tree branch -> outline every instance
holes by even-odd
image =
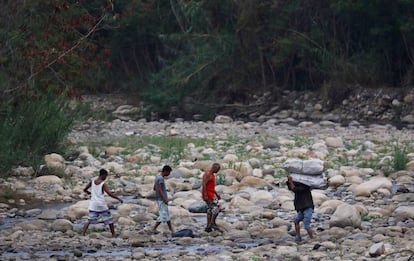
[[[40,73],[49,68],[59,60],[66,56],[73,51],[86,39],[93,33],[97,30],[98,27],[106,17],[106,13],[99,18],[99,19],[94,25],[88,32],[88,33],[79,38],[72,47],[66,50],[59,55],[55,58],[43,66],[39,69],[31,73],[32,74],[28,77],[27,82],[29,82],[36,76]],[[10,93],[15,91],[23,87],[24,85],[25,84],[21,84],[15,88],[9,89],[4,91],[4,93]]]

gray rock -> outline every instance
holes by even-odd
[[[372,257],[376,257],[380,256],[385,253],[385,247],[383,242],[382,242],[372,245],[369,249],[369,255]]]
[[[204,201],[198,201],[191,204],[188,209],[191,213],[206,213],[207,207],[207,206]]]
[[[69,220],[63,219],[58,219],[54,221],[51,226],[52,231],[59,231],[64,232],[68,231],[73,230],[73,224]]]

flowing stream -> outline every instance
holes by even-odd
[[[180,245],[173,239],[169,238],[162,242],[153,243],[140,247],[133,247],[127,240],[119,246],[119,244],[107,249],[98,246],[95,248],[86,248],[80,245],[78,254],[84,257],[98,257],[115,258],[130,257],[134,251],[151,252],[158,252],[162,253],[177,252],[201,255],[214,253],[222,251],[225,247],[224,245],[217,243],[186,245]],[[41,259],[56,258],[61,257],[66,259],[77,255],[75,249],[55,249],[47,244],[43,247],[37,248],[38,247],[9,248],[5,249],[1,248],[2,252],[0,256],[9,260],[14,258],[18,260],[23,259]],[[34,220],[37,216],[28,216],[24,214],[35,210],[39,212],[46,210],[53,210],[60,211],[74,203],[49,203],[36,205],[24,206],[23,210],[19,210],[2,218],[3,224],[0,225],[0,230],[12,228],[18,222]],[[238,242],[234,244],[241,249],[247,249],[258,246],[259,242]],[[197,214],[192,215],[195,222],[205,224],[206,220],[205,214],[201,213]],[[85,220],[78,220],[73,223],[73,231],[81,232]],[[137,203],[137,198],[130,196],[123,197],[125,203]],[[240,219],[240,216],[234,216],[223,214],[221,218],[225,219],[228,221]],[[108,231],[107,227],[99,224],[91,226],[97,226]]]

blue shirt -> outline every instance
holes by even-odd
[[[156,191],[156,196],[157,200],[162,201],[163,199],[163,197],[161,196],[156,188],[157,188],[160,183],[161,185],[161,189],[163,193],[164,194],[166,199],[168,200],[168,195],[166,189],[165,183],[164,181],[164,177],[162,175],[158,175],[155,180],[154,187],[155,193]]]

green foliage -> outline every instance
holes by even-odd
[[[307,0],[252,0],[248,1],[212,0],[131,1],[127,0],[111,1],[18,0],[5,2],[0,10],[0,92],[0,103],[6,103],[22,95],[28,96],[43,93],[46,89],[65,90],[70,87],[80,92],[133,90],[137,98],[144,103],[148,115],[153,114],[163,118],[201,114],[206,118],[223,111],[223,104],[230,103],[246,104],[264,93],[271,99],[278,100],[282,90],[318,90],[323,86],[322,97],[326,103],[335,104],[343,100],[351,90],[349,86],[361,85],[370,86],[409,86],[413,84],[412,76],[414,45],[414,2],[405,0],[386,1],[356,0],[313,1]]]
[[[18,199],[18,196],[15,190],[13,190],[10,188],[2,188],[0,195],[0,202],[8,203],[6,202],[9,200],[14,200]]]
[[[27,96],[42,93],[48,90],[53,90],[60,93],[70,87],[74,90],[89,89],[103,81],[108,63],[102,62],[110,55],[110,50],[102,45],[92,41],[92,35],[99,36],[97,32],[104,25],[110,24],[105,13],[97,10],[104,10],[90,4],[86,6],[78,1],[50,0],[21,1],[21,0],[7,2],[3,4],[0,13],[0,21],[2,25],[0,32],[0,49],[0,64],[3,73],[0,80],[0,91],[2,91],[2,98],[10,99],[23,93]]]
[[[218,173],[216,177],[216,185],[224,185],[225,183],[225,175],[222,173]]]
[[[377,169],[378,168],[379,160],[378,158],[372,158],[374,159],[362,160],[357,164],[358,166],[358,167],[362,168],[366,168]]]
[[[231,161],[228,164],[228,168],[231,169],[232,169],[236,171],[240,171],[242,166],[242,165],[241,161],[240,163],[236,163]]]
[[[115,119],[114,114],[113,116],[112,111],[108,110],[100,109],[101,110],[92,109],[90,103],[83,101],[79,103],[78,102],[76,108],[78,113],[81,120],[87,120],[91,118],[95,120],[97,120],[109,122]]]
[[[93,155],[97,158],[102,151],[104,146],[119,146],[124,148],[127,150],[120,152],[124,155],[132,152],[140,148],[146,148],[153,155],[158,155],[162,159],[172,163],[176,163],[185,156],[187,145],[191,143],[197,146],[201,146],[207,143],[207,139],[199,139],[171,136],[130,136],[108,140],[90,141],[86,144]]]
[[[294,137],[295,145],[296,147],[307,146],[310,144],[310,140],[309,137],[302,136],[296,135]]]
[[[281,178],[286,177],[288,176],[288,172],[284,169],[282,168],[278,168],[274,175],[274,178],[278,178],[277,179]]]
[[[10,106],[4,106],[1,117],[0,132],[0,171],[5,175],[10,168],[17,165],[27,165],[38,168],[42,159],[45,154],[58,151],[60,147],[60,143],[67,134],[73,122],[76,118],[76,111],[69,109],[65,100],[55,96],[43,96],[22,102],[14,107]]]
[[[369,222],[373,220],[373,217],[366,214],[361,214],[361,220],[365,222]]]
[[[115,189],[115,182],[112,180],[107,180],[106,182],[109,187],[113,189],[114,187]]]
[[[174,137],[148,136],[140,140],[139,144],[140,142],[144,146],[149,147],[153,149],[155,153],[159,154],[162,159],[167,159],[172,162],[176,162],[183,157],[185,148],[187,142],[185,139]]]
[[[406,150],[401,148],[397,146],[395,146],[393,152],[393,157],[392,164],[395,171],[404,170],[406,169],[406,165],[408,162],[409,161],[407,156],[406,154]]]

